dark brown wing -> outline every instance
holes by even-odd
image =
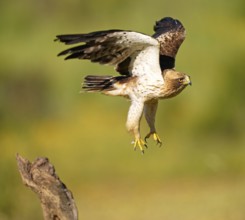
[[[185,29],[181,22],[179,20],[171,18],[172,17],[166,17],[158,21],[157,21],[154,27],[154,32],[153,37],[157,39],[160,43],[160,65],[162,70],[167,69],[174,68],[175,66],[175,58],[179,48],[184,40],[185,38]]]
[[[85,43],[85,44],[70,48],[59,53],[58,56],[67,55],[66,59],[72,59],[76,58],[81,59],[88,59],[93,62],[97,62],[101,64],[110,64],[112,65],[120,59],[124,60],[129,54],[127,48],[119,44],[114,43],[120,41],[123,36],[124,31],[120,30],[108,30],[106,31],[101,31],[93,32],[86,34],[79,34],[61,35],[57,35],[57,40],[64,43],[68,45],[80,43]]]

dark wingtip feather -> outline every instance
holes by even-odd
[[[101,31],[97,31],[86,34],[73,34],[57,35],[56,37],[57,41],[59,41],[66,44],[67,45],[74,44],[82,42],[87,42],[92,40],[98,37],[102,37],[106,35],[115,32],[119,32],[123,30],[115,29],[110,29],[112,30]]]
[[[66,51],[63,51],[56,55],[58,56],[62,56],[67,54],[71,52],[68,50],[64,50]]]
[[[179,20],[171,18],[172,17],[166,17],[162,19],[158,21],[157,21],[154,27],[155,35],[154,33],[153,37],[157,37],[162,34],[169,31],[174,31],[183,29],[184,31],[184,28],[182,24]]]
[[[60,52],[57,56],[70,55],[64,59],[68,60],[66,59],[78,58],[84,54],[83,51],[86,47],[86,45],[81,45],[79,46],[73,47],[66,50]]]
[[[58,41],[66,44],[67,45],[78,43],[82,41],[82,39],[81,39],[83,35],[81,34],[69,34],[65,35],[57,35],[55,41]]]
[[[72,54],[66,57],[65,60],[73,59],[76,58],[80,58],[78,57],[82,54],[78,53],[72,53]],[[65,54],[64,53],[64,55],[65,55]]]

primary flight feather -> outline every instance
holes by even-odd
[[[185,30],[181,22],[170,17],[166,17],[156,22],[154,29],[155,33],[151,36],[132,31],[118,30],[97,31],[86,34],[57,35],[57,40],[68,45],[82,43],[81,45],[70,48],[57,55],[65,55],[67,59],[87,59],[93,62],[102,64],[113,65],[115,69],[121,75],[115,76],[105,76],[89,75],[84,77],[83,89],[88,92],[100,92],[107,95],[116,96],[122,96],[131,100],[131,104],[129,110],[126,124],[127,130],[133,134],[134,138],[134,150],[138,147],[144,153],[144,147],[148,147],[145,140],[151,136],[160,146],[162,143],[155,129],[155,117],[157,109],[158,100],[173,97],[180,93],[187,85],[191,85],[190,77],[183,73],[175,70],[175,57],[180,46],[185,38]],[[140,134],[140,121],[143,113],[150,128],[150,130],[143,140]]]

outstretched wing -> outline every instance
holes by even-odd
[[[108,30],[106,31],[99,31],[86,34],[62,35],[57,35],[57,40],[58,40],[68,45],[73,44],[80,43],[84,43],[84,44],[74,47],[68,49],[58,54],[59,55],[67,55],[66,59],[71,59],[76,58],[81,59],[85,59],[102,64],[114,65],[116,68],[122,75],[139,76],[146,74],[152,74],[154,70],[159,70],[154,74],[160,74],[159,61],[159,42],[155,39],[151,37],[138,32],[118,30]],[[124,67],[120,64],[126,61],[127,67],[123,72],[118,70]]]
[[[161,68],[162,71],[166,69],[171,69],[175,67],[175,58],[179,48],[184,40],[185,38],[185,29],[181,22],[178,20],[174,19],[170,17],[166,17],[156,22],[154,29],[155,32],[152,37],[158,40],[160,44],[160,53],[159,60]],[[122,62],[118,65],[116,70],[122,74],[125,75],[128,73],[128,69],[130,61],[129,57]]]
[[[154,27],[155,32],[153,36],[155,38],[160,42],[160,65],[162,70],[167,69],[174,68],[175,64],[175,58],[179,48],[184,40],[185,38],[185,29],[181,22],[179,20],[171,18],[172,17],[166,17],[158,21],[157,21]]]

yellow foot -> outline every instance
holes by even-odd
[[[162,144],[162,140],[161,142],[160,138],[156,132],[151,132],[147,134],[145,138],[145,142],[147,143],[147,139],[152,135],[155,142],[156,140],[157,144],[157,146],[158,144],[160,148]]]
[[[144,147],[147,148],[147,146],[146,141],[145,143],[142,139],[138,138],[140,139],[135,139],[135,141],[133,141],[134,146],[134,150],[136,150],[137,146],[141,151],[143,155],[144,153]]]

